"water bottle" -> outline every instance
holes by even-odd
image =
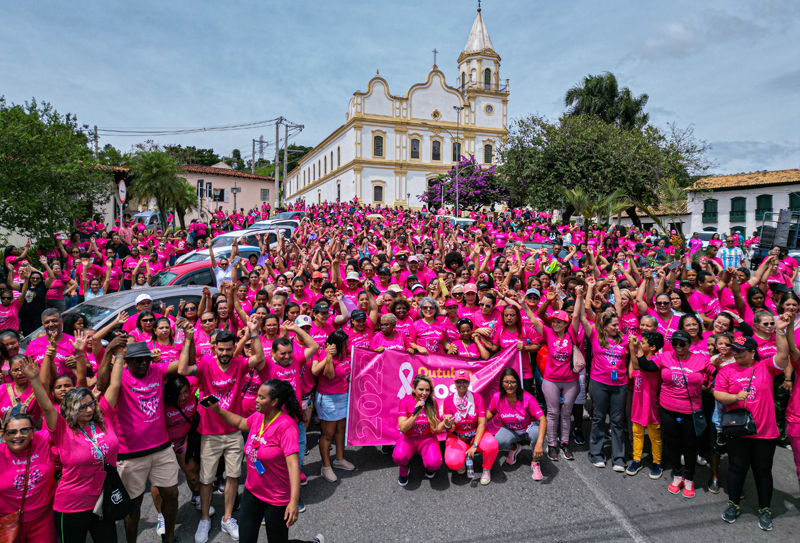
[[[467,477],[471,479],[474,478],[475,473],[474,470],[474,465],[473,460],[471,457],[467,455],[466,460]]]

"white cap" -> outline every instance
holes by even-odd
[[[299,315],[295,320],[295,324],[300,327],[307,326],[311,326],[312,322],[311,318],[307,315]]]
[[[352,271],[354,272],[349,272],[346,276],[346,280],[354,280],[358,281],[360,280],[360,276],[358,272]]]
[[[138,295],[136,299],[135,300],[135,305],[137,305],[142,302],[145,301],[152,301],[152,297],[148,294],[143,294],[145,293]]]

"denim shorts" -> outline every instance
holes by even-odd
[[[315,399],[316,410],[320,420],[327,421],[337,421],[347,418],[348,402],[348,393],[329,395],[324,395],[317,392]]]

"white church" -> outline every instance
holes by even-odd
[[[495,162],[497,148],[507,129],[508,79],[500,79],[500,56],[495,51],[479,9],[465,47],[458,59],[457,87],[448,85],[444,73],[434,64],[423,83],[414,84],[403,96],[392,94],[387,81],[378,74],[370,80],[366,92],[356,91],[348,104],[345,123],[333,132],[300,161],[299,166],[290,172],[284,185],[284,201],[291,203],[301,199],[309,203],[352,200],[356,196],[360,202],[393,206],[406,206],[417,209],[424,205],[418,198],[427,190],[429,180],[450,170],[461,156],[474,155],[478,163],[489,165]]]

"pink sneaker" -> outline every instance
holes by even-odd
[[[301,470],[300,477],[300,485],[302,486],[306,486],[308,483],[307,477],[305,475]]]
[[[518,454],[522,448],[519,444],[515,444],[514,448],[509,451],[505,462],[509,465],[514,465],[516,462],[516,458]]]
[[[540,465],[538,462],[533,462],[531,463],[532,473],[532,479],[537,482],[541,481],[543,477],[543,476]]]
[[[680,494],[681,490],[684,485],[684,481],[683,477],[674,476],[672,483],[668,487],[668,492],[675,494]]]

